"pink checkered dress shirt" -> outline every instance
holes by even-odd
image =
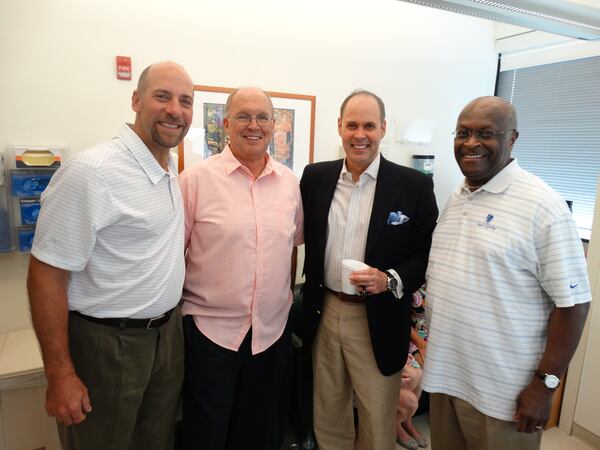
[[[303,212],[298,180],[291,170],[269,157],[261,175],[255,180],[248,169],[237,160],[227,145],[223,152],[186,169],[180,176],[180,184],[184,202],[185,218],[186,266],[182,311],[184,315],[192,315],[199,330],[207,337],[221,347],[237,351],[248,330],[252,327],[252,353],[257,354],[269,348],[283,333],[292,300],[290,273],[292,248],[303,243]]]

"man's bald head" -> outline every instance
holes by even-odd
[[[493,96],[483,96],[475,99],[470,102],[464,107],[459,116],[458,120],[470,111],[476,109],[485,109],[496,118],[499,120],[498,126],[506,129],[515,130],[518,128],[516,111],[513,105],[501,97]]]
[[[170,61],[165,61],[152,64],[144,69],[140,75],[136,89],[139,94],[142,94],[149,84],[149,81],[151,77],[153,72],[157,69],[171,67],[178,68],[182,72],[183,72],[192,85],[191,79],[185,70],[180,64]]]

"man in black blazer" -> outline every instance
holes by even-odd
[[[341,105],[338,129],[346,155],[344,159],[313,164],[306,167],[301,180],[301,189],[305,213],[305,276],[304,295],[306,348],[313,350],[314,400],[314,426],[320,450],[352,449],[355,439],[352,407],[353,390],[359,415],[358,449],[395,450],[395,427],[396,407],[401,381],[401,372],[407,357],[410,333],[411,294],[423,283],[433,231],[438,212],[433,191],[432,179],[414,170],[389,162],[380,155],[378,148],[386,128],[384,103],[374,93],[360,90],[349,95]],[[341,262],[344,258],[364,261],[370,268],[352,272],[350,280],[357,290],[356,296],[342,292]]]

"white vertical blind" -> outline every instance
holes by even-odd
[[[498,91],[497,95],[510,101],[516,108],[520,135],[513,150],[513,155],[517,157],[520,165],[540,177],[562,195],[564,199],[573,201],[573,213],[582,238],[589,239],[591,229],[596,189],[600,172],[600,56],[506,71],[499,73]]]

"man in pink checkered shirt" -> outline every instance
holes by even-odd
[[[303,213],[298,181],[288,168],[272,159],[266,151],[274,130],[273,105],[267,94],[256,88],[239,88],[229,95],[225,108],[224,126],[230,141],[222,152],[185,170],[179,178],[185,207],[186,278],[183,291],[184,332],[186,341],[186,367],[184,387],[184,449],[269,449],[268,421],[278,401],[271,386],[284,369],[289,353],[289,335],[284,331],[292,300],[291,288],[295,273],[296,247],[303,243]]]

